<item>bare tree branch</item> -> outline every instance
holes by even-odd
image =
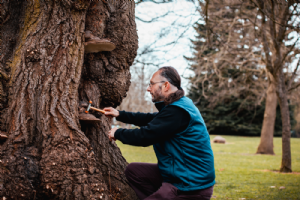
[[[155,17],[150,20],[145,20],[137,16],[135,18],[140,21],[144,23],[152,23],[157,21],[162,18],[167,16],[168,15],[175,12],[169,11],[164,14],[156,17]]]
[[[297,89],[300,85],[300,83],[298,83],[298,84],[288,89],[288,92],[290,92],[295,89]]]

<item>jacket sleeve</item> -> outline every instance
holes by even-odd
[[[138,112],[136,113],[123,111],[119,111],[119,116],[115,119],[124,123],[133,124],[137,126],[145,126],[156,116],[157,112],[155,113],[142,113]]]
[[[176,106],[168,106],[157,114],[153,120],[149,122],[146,126],[141,126],[140,129],[118,129],[115,133],[115,138],[121,141],[122,143],[137,146],[148,146],[166,140],[170,138],[175,134],[184,131],[188,127],[190,119],[188,112],[183,109]]]

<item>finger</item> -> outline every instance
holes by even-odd
[[[109,111],[105,111],[105,113],[103,114],[108,115],[113,115],[113,113]]]
[[[111,108],[107,107],[102,110],[106,111],[111,111]]]
[[[111,110],[109,109],[104,108],[103,110],[106,112],[111,112]]]
[[[105,110],[104,109],[105,113],[110,113],[108,114],[114,115],[116,113],[112,110]]]

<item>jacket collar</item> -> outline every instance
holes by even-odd
[[[157,111],[161,111],[165,106],[165,105],[164,101],[159,101],[161,102],[155,102],[155,107],[159,110]]]

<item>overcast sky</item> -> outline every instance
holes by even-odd
[[[160,18],[156,22],[148,23],[141,22],[140,20],[136,20],[139,39],[139,52],[143,51],[149,45],[156,50],[158,50],[158,52],[147,54],[147,56],[143,56],[147,63],[152,63],[157,64],[160,66],[172,66],[177,69],[182,77],[187,77],[193,75],[193,71],[187,70],[188,62],[182,57],[185,56],[189,57],[192,56],[193,49],[191,49],[191,44],[190,40],[195,38],[196,33],[193,27],[195,22],[203,22],[199,14],[196,10],[198,5],[196,0],[196,4],[185,0],[175,0],[171,3],[157,4],[149,2],[144,2],[136,6],[136,16],[144,20],[150,20],[158,16],[161,16],[169,12],[167,16]],[[297,57],[289,68],[289,70],[293,71],[299,58]],[[183,79],[183,87],[187,89],[188,80]],[[163,35],[159,42],[154,42],[160,37],[158,36]],[[171,43],[175,41],[175,44],[165,46],[165,44]],[[291,37],[294,36],[300,33],[291,33]],[[295,37],[295,40],[299,37]]]
[[[149,2],[144,2],[136,6],[136,16],[144,20],[150,20],[158,16],[162,16],[169,12],[167,16],[159,18],[157,21],[150,23],[145,23],[137,19],[136,21],[137,25],[139,40],[139,53],[143,51],[149,45],[158,51],[143,57],[147,63],[152,63],[157,64],[160,66],[172,66],[177,69],[182,77],[186,77],[192,75],[192,71],[187,70],[188,64],[183,56],[192,56],[192,52],[190,39],[194,39],[196,34],[195,30],[193,28],[193,24],[200,19],[199,13],[196,10],[195,4],[184,0],[178,0],[174,2],[163,4],[157,4]],[[188,81],[183,79],[183,85],[186,89]],[[174,44],[166,45],[174,42]],[[150,64],[149,68],[151,68]]]

